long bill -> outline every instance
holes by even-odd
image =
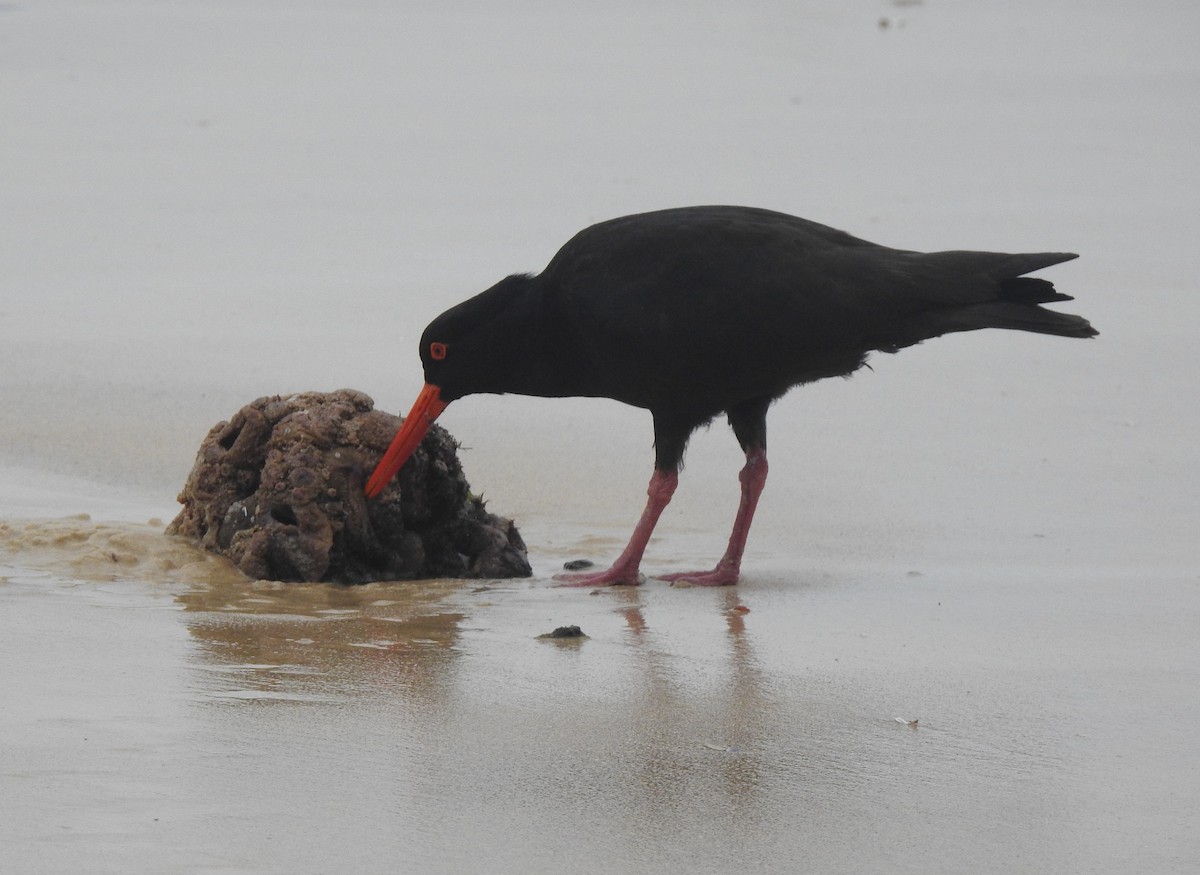
[[[400,429],[368,480],[364,490],[367,497],[372,498],[381,493],[419,445],[431,425],[449,403],[440,400],[440,387],[426,382]]]

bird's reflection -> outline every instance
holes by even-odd
[[[727,657],[715,667],[725,680],[697,693],[692,682],[678,671],[679,656],[669,641],[659,641],[647,617],[647,590],[642,587],[620,587],[607,590],[618,604],[614,610],[624,618],[631,643],[638,650],[644,702],[645,730],[634,737],[642,745],[640,781],[648,795],[661,805],[677,804],[697,766],[721,773],[729,801],[751,798],[758,784],[764,715],[771,705],[763,695],[763,674],[756,662],[746,620],[750,613],[738,589],[700,590],[682,597],[713,598],[717,616],[724,620]]]
[[[356,586],[302,585],[223,579],[178,594],[190,632],[199,645],[211,696],[279,703],[344,701],[365,696],[444,727],[477,708],[470,690],[508,652],[482,653],[483,659],[464,662],[464,636],[474,632],[487,636],[506,608],[504,598],[544,605],[542,595],[558,594],[548,583],[493,589],[456,581]],[[738,589],[678,591],[653,580],[643,587],[606,588],[598,593],[624,621],[629,657],[618,667],[633,679],[614,696],[609,713],[623,737],[620,769],[644,806],[673,806],[693,788],[700,772],[707,787],[719,787],[730,804],[745,805],[759,786],[764,713],[771,710],[752,643],[753,616]],[[552,662],[539,668],[538,684],[553,683],[555,656],[516,645]],[[586,650],[554,648],[554,653],[588,655]],[[712,610],[694,610],[702,599]]]

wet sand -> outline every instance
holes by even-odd
[[[11,871],[330,871],[508,872],[759,871],[1186,871],[1200,856],[1195,829],[1195,580],[1160,570],[1132,579],[1094,569],[1072,573],[925,571],[854,567],[790,575],[752,574],[734,589],[673,588],[659,582],[589,594],[553,587],[546,581],[379,584],[353,588],[256,583],[148,526],[70,520],[4,525],[5,568],[0,600],[5,778],[0,791]],[[580,624],[588,638],[549,642],[536,636],[562,624]]]
[[[0,870],[24,873],[596,872],[1192,873],[1200,869],[1200,650],[1200,515],[1195,385],[1200,263],[1197,7],[1146,10],[1127,3],[801,3],[749,10],[631,3],[581,9],[518,3],[468,14],[437,4],[72,4],[0,4],[5,166],[0,238]],[[1102,333],[1091,343],[992,332],[946,338],[870,362],[874,370],[796,390],[771,409],[771,469],[739,587],[719,591],[648,584],[593,593],[553,588],[551,577],[566,559],[612,560],[640,509],[652,457],[649,417],[611,402],[483,396],[456,401],[441,420],[459,441],[471,485],[520,526],[535,569],[531,581],[288,587],[246,580],[162,532],[202,437],[213,424],[260,395],[354,387],[402,413],[421,385],[414,344],[431,317],[510,272],[539,269],[568,236],[593,221],[645,209],[719,201],[790,211],[896,247],[1080,251],[1050,277]],[[732,520],[741,457],[723,422],[695,436],[677,493],[646,556],[648,573],[712,565]],[[553,642],[537,636],[574,623],[588,638]]]

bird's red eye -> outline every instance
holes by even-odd
[[[430,344],[429,352],[431,359],[439,361],[445,359],[447,352],[447,348],[446,344],[439,342],[434,342]]]

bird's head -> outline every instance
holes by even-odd
[[[521,275],[507,278],[486,291],[450,309],[431,322],[422,334],[419,351],[425,377],[425,384],[396,436],[369,479],[364,492],[372,498],[382,491],[416,449],[432,424],[450,402],[469,394],[506,391],[505,376],[510,370],[514,351],[520,349],[519,327],[525,294],[531,283],[531,277]]]

